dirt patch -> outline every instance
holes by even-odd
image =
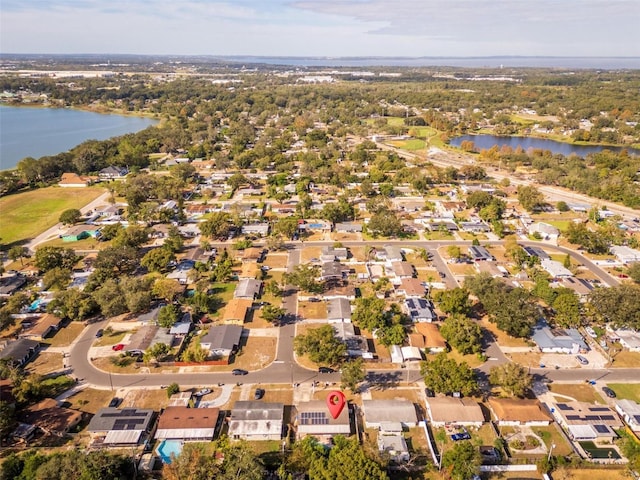
[[[513,337],[512,337],[498,329],[496,325],[490,322],[485,315],[480,322],[482,327],[486,329],[492,333],[496,337],[498,344],[503,346],[510,347],[530,347],[525,340]]]
[[[554,394],[559,394],[573,398],[578,401],[593,403],[605,404],[606,403],[594,387],[586,383],[574,384],[565,384],[553,383],[548,386],[551,393]],[[567,401],[567,399],[563,397],[558,397],[559,401]]]
[[[327,319],[327,310],[325,302],[298,302],[298,315],[305,319]]]
[[[250,329],[265,328],[269,328],[273,326],[270,322],[266,321],[262,316],[262,308],[258,308],[250,310],[244,322],[243,327]]]
[[[543,354],[539,352],[531,352],[527,353],[509,353],[505,355],[514,362],[526,367],[537,368],[540,364],[542,360]]]
[[[120,408],[129,407],[152,409],[156,411],[159,411],[168,405],[168,400],[167,390],[158,388],[159,389],[149,389],[131,390],[124,395]]]
[[[63,355],[60,353],[53,353],[41,352],[36,358],[27,364],[26,371],[32,374],[44,375],[62,369],[63,367]]]
[[[59,330],[51,337],[46,339],[46,343],[54,347],[66,347],[70,345],[83,331],[85,327],[83,323],[79,322],[71,322],[70,324],[64,327]]]
[[[319,259],[322,251],[321,247],[306,247],[301,250],[300,256],[300,262],[304,264],[306,263],[310,263],[311,259],[315,258]]]
[[[271,268],[286,268],[288,259],[288,254],[284,253],[270,253],[262,264]]]
[[[66,399],[66,402],[70,403],[70,408],[95,415],[99,409],[106,407],[111,399],[114,395],[111,391],[87,388]]]
[[[236,356],[233,364],[221,367],[215,367],[215,371],[221,369],[226,371],[236,368],[240,368],[248,370],[255,370],[264,368],[275,359],[277,339],[272,337],[251,336],[243,338],[243,343],[246,339],[246,344],[243,344],[241,353]]]
[[[420,403],[419,392],[414,388],[393,388],[395,389],[381,390],[371,390],[371,396],[373,400],[393,400],[397,399],[410,401],[414,403]]]

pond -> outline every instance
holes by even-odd
[[[596,153],[606,149],[617,152],[625,150],[634,155],[640,155],[640,150],[626,147],[597,145],[578,145],[570,143],[559,142],[554,140],[530,137],[501,136],[482,134],[480,135],[464,135],[450,139],[450,145],[458,147],[465,141],[472,141],[475,145],[476,150],[489,149],[496,145],[499,147],[508,146],[514,149],[520,147],[525,150],[534,149],[548,150],[555,154],[560,154],[567,156],[574,154],[583,157],[591,153]]]

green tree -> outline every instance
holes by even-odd
[[[213,212],[206,217],[206,220],[198,225],[202,234],[203,235],[210,238],[226,239],[230,231],[231,226],[229,213],[223,212]]]
[[[640,283],[640,262],[637,262],[630,264],[627,271],[627,275],[636,283]]]
[[[73,225],[79,222],[83,214],[77,209],[67,209],[60,214],[59,218],[59,222],[65,225]]]
[[[385,346],[396,345],[402,345],[406,337],[406,333],[403,325],[398,323],[391,325],[386,324],[376,330],[376,335],[380,344]]]
[[[454,359],[448,358],[446,353],[444,352],[437,355],[433,360],[421,362],[421,374],[424,378],[425,386],[436,392],[448,394],[455,392],[459,392],[466,396],[470,395],[477,391],[478,387],[474,372],[465,361],[459,364]]]
[[[48,270],[42,278],[44,289],[49,290],[62,290],[67,287],[71,280],[70,276],[72,272],[68,269],[66,269],[59,267],[55,267],[54,269]]]
[[[166,272],[171,261],[175,261],[175,255],[171,250],[163,248],[155,248],[148,251],[141,259],[140,264],[151,272]]]
[[[597,288],[591,291],[588,297],[588,302],[595,317],[599,320],[610,323],[615,327],[621,328],[625,327],[637,330],[640,329],[640,302],[637,301],[640,296],[640,284],[623,283],[622,284],[607,288]]]
[[[298,229],[298,218],[294,216],[289,217],[284,217],[277,220],[273,226],[272,233],[276,235],[281,235],[286,238],[291,239]]]
[[[10,432],[14,429],[17,423],[16,413],[15,409],[15,405],[3,400],[0,400],[0,439],[5,439]]]
[[[169,352],[170,348],[167,344],[163,343],[156,343],[148,348],[144,353],[143,356],[145,362],[149,362],[150,360],[158,361],[165,357]]]
[[[181,251],[184,245],[184,241],[177,227],[171,224],[168,229],[167,237],[163,243],[162,248],[171,252],[176,253]]]
[[[376,297],[371,296],[369,297],[360,297],[356,299],[354,311],[352,315],[352,319],[359,327],[372,332],[386,325],[385,311],[386,305],[385,301]]]
[[[158,325],[164,328],[169,328],[173,326],[177,322],[180,311],[178,307],[172,304],[166,305],[160,308],[158,314]]]
[[[503,391],[513,396],[524,398],[532,385],[532,376],[528,374],[527,369],[517,363],[509,362],[495,367],[490,370],[489,379],[492,385],[501,387]]]
[[[283,317],[286,312],[283,308],[272,305],[265,305],[262,309],[262,318],[271,323],[276,322]]]
[[[167,387],[167,397],[169,398],[173,395],[180,392],[180,385],[175,382],[170,384]]]
[[[521,206],[527,210],[527,211],[532,212],[539,210],[544,207],[545,203],[544,197],[540,191],[534,186],[529,186],[525,185],[518,187],[518,200]]]
[[[180,295],[184,292],[184,286],[180,284],[177,280],[164,277],[159,277],[161,278],[157,278],[153,284],[152,291],[153,295],[157,297],[165,300],[168,302],[172,302]]]
[[[346,349],[345,345],[340,339],[336,337],[335,332],[331,325],[324,325],[322,327],[308,330],[306,334],[294,337],[294,348],[297,355],[302,355],[307,354],[310,360],[316,363],[323,364],[332,365],[336,364],[343,359]]]
[[[366,229],[375,237],[378,236],[391,237],[398,236],[403,232],[403,228],[399,218],[397,217],[395,213],[387,209],[383,209],[372,215]]]
[[[292,272],[285,273],[283,278],[284,282],[295,286],[306,292],[313,293],[319,293],[323,291],[323,284],[316,279],[320,276],[320,269],[318,266],[307,264],[301,264],[296,266]]]
[[[18,246],[12,246],[7,253],[8,258],[13,261],[20,260],[21,265],[23,265],[23,258],[30,258],[30,253],[28,247]]]
[[[147,227],[138,225],[132,225],[124,229],[119,230],[112,242],[113,247],[127,247],[136,248],[141,246],[148,242],[151,229]]]
[[[123,277],[120,282],[120,288],[124,295],[124,298],[128,311],[135,314],[150,310],[152,298],[150,290],[153,280],[149,277]]]
[[[452,480],[468,480],[480,473],[481,456],[477,448],[470,442],[464,441],[455,443],[452,448],[446,451],[442,457],[442,468]]]
[[[462,254],[460,247],[455,245],[451,245],[447,247],[447,253],[449,257],[453,259],[457,259],[461,258]]]
[[[94,265],[97,270],[102,270],[110,277],[115,277],[120,275],[134,273],[139,264],[138,252],[136,248],[129,246],[122,246],[120,247],[108,247],[99,251],[96,259]]]
[[[364,361],[361,357],[344,363],[341,369],[341,381],[342,383],[341,388],[348,388],[353,393],[358,393],[358,385],[365,380],[366,376],[364,365]]]
[[[472,306],[472,302],[469,298],[469,292],[467,289],[458,287],[451,290],[446,290],[438,292],[435,296],[435,300],[439,302],[439,306],[442,311],[449,314],[458,314],[466,316],[470,314]]]
[[[124,296],[119,284],[115,279],[107,279],[103,284],[92,293],[93,299],[100,308],[102,314],[106,317],[112,317],[128,312],[126,304],[123,300]]]
[[[75,321],[80,321],[89,317],[98,310],[98,305],[90,294],[86,293],[74,288],[56,292],[54,298],[47,306],[47,311],[55,314],[62,318],[66,318]]]
[[[450,345],[464,355],[472,353],[480,353],[482,349],[482,331],[478,323],[470,319],[460,315],[454,315],[447,318],[440,329],[441,334]]]
[[[37,249],[34,258],[34,263],[37,268],[45,272],[57,267],[70,270],[77,261],[78,259],[72,249],[52,246],[44,246]]]
[[[566,289],[569,290],[560,294],[555,299],[553,303],[553,310],[555,311],[554,322],[559,325],[565,327],[576,327],[580,325],[581,321],[581,305],[578,297],[572,290]]]

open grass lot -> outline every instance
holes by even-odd
[[[263,319],[262,314],[262,308],[251,309],[245,320],[244,327],[249,329],[264,328],[269,328],[274,325]],[[280,303],[276,303],[277,306]]]
[[[6,196],[0,199],[0,209],[3,219],[0,223],[0,237],[5,245],[35,237],[40,233],[58,223],[59,215],[65,210],[73,208],[79,209],[102,194],[105,190],[99,187],[87,188],[70,188],[48,187]]]
[[[414,403],[420,403],[419,398],[419,391],[415,388],[407,388],[397,387],[397,388],[382,390],[371,390],[372,399],[377,400],[393,400],[397,399],[406,400],[410,401]]]
[[[53,336],[45,339],[44,343],[46,343],[53,347],[67,347],[81,334],[85,327],[82,322],[71,322],[66,326],[57,331]]]
[[[605,403],[603,399],[594,387],[585,383],[579,384],[566,384],[554,383],[549,385],[550,393],[556,393],[574,398],[575,400],[579,401],[604,404]],[[561,397],[558,397],[559,401],[566,400]]]
[[[426,145],[425,141],[420,139],[410,139],[402,141],[393,141],[389,142],[389,144],[401,149],[412,151],[424,149]]]
[[[122,341],[126,334],[131,333],[127,331],[118,330],[114,330],[110,332],[106,331],[105,332],[102,337],[101,337],[94,342],[94,346],[106,346],[118,344]]]
[[[70,404],[70,408],[91,414],[95,414],[98,410],[107,406],[110,400],[114,395],[110,390],[101,390],[89,388],[86,388],[67,399],[66,402]]]
[[[156,389],[142,389],[130,390],[123,398],[120,408],[131,407],[152,409],[159,411],[168,405],[168,399],[167,390],[158,388]]]
[[[298,315],[305,319],[327,319],[327,308],[325,302],[298,302]]]
[[[319,258],[322,250],[321,247],[304,247],[300,254],[300,263],[304,264],[309,263],[311,258]]]
[[[282,403],[285,405],[293,405],[293,393],[292,388],[288,387],[283,388],[281,385],[255,385],[265,390],[265,394],[262,401],[269,402],[277,402]]]
[[[242,352],[238,355],[236,355],[234,363],[223,367],[215,367],[216,370],[221,369],[229,371],[235,368],[240,368],[248,370],[252,370],[264,368],[275,359],[277,339],[273,337],[262,337],[249,335],[249,337],[243,337],[241,344]]]
[[[627,383],[623,384],[617,383],[607,384],[616,394],[618,398],[622,399],[626,399],[633,400],[640,403],[640,383]]]
[[[634,368],[640,366],[640,352],[621,351],[615,355],[613,363],[611,366],[613,368]]]
[[[49,353],[45,351],[40,353],[36,358],[27,364],[26,369],[29,373],[44,375],[63,368],[63,358],[61,353]]]
[[[287,262],[288,254],[284,253],[269,253],[263,264],[272,268],[286,268]]]

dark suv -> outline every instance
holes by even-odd
[[[331,373],[335,373],[335,370],[329,367],[319,367],[318,372],[321,373],[329,374]]]

